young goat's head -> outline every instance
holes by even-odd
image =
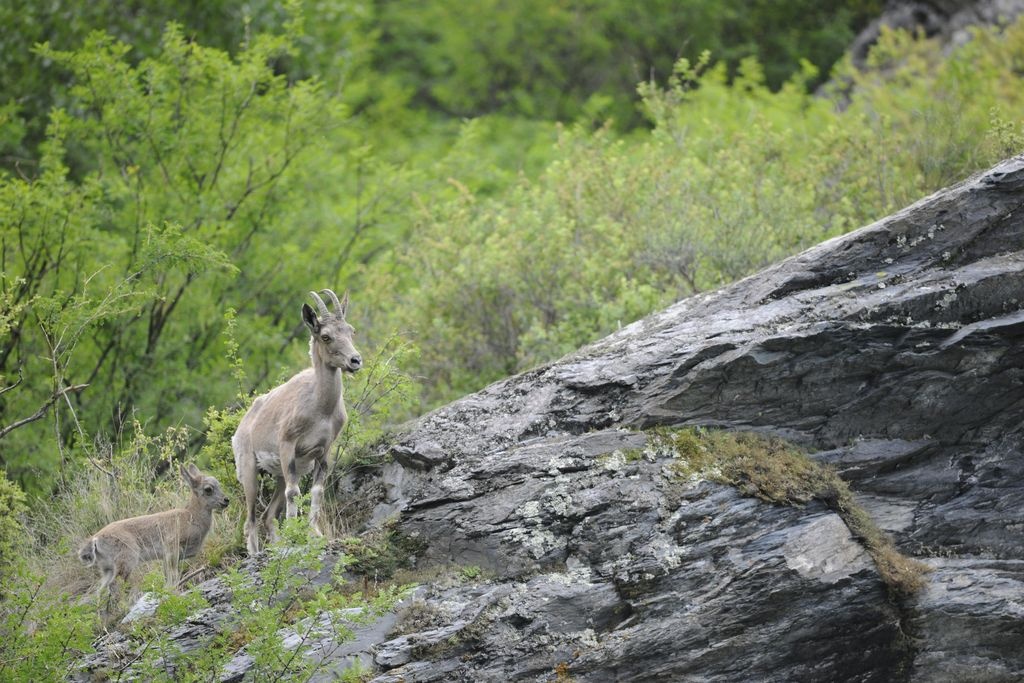
[[[304,303],[302,307],[302,318],[311,334],[311,352],[319,351],[320,356],[329,367],[355,373],[362,367],[362,359],[353,342],[354,329],[345,319],[349,301],[349,296],[347,291],[340,302],[334,292],[328,289],[323,291],[331,300],[335,310],[330,312],[324,302],[316,292],[309,292],[317,305],[318,313],[314,311],[309,305]]]
[[[203,475],[193,463],[186,466],[182,465],[180,469],[183,478],[203,507],[210,510],[227,508],[229,500],[224,493],[217,479],[211,476]]]

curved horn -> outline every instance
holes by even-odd
[[[309,291],[310,294],[316,303],[321,318],[327,317],[330,314],[325,304],[318,294],[313,291]]]
[[[336,294],[330,289],[326,289],[321,291],[326,293],[331,300],[335,310],[339,314],[343,314],[342,307]]]

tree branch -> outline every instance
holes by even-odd
[[[23,380],[23,375],[19,369],[19,377],[17,381],[13,384],[6,387],[0,388],[0,395],[12,390],[19,386]]]
[[[53,394],[46,401],[35,413],[28,417],[17,421],[7,426],[0,429],[0,440],[14,430],[25,425],[38,420],[44,417],[49,408],[60,398],[70,393],[74,393],[83,390],[89,386],[88,384],[79,384],[63,388]]]

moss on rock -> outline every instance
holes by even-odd
[[[899,597],[910,596],[924,585],[923,575],[931,569],[927,565],[902,554],[857,501],[849,487],[832,468],[814,461],[805,453],[782,439],[755,434],[693,428],[673,429],[657,428],[649,432],[649,447],[661,452],[669,451],[676,458],[671,467],[678,476],[689,480],[704,479],[733,486],[746,495],[779,505],[801,506],[812,500],[819,500],[841,517],[852,534],[870,554],[883,581]]]

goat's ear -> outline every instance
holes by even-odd
[[[349,292],[346,290],[341,300],[339,314],[340,312],[341,317],[346,317],[347,312],[349,304]]]
[[[194,486],[193,478],[188,469],[183,463],[180,467],[180,472],[182,477],[185,481],[190,487]]]
[[[318,334],[321,328],[321,324],[312,308],[308,304],[304,303],[302,307],[302,317],[303,321],[312,334]]]
[[[193,462],[188,465],[188,471],[193,480],[197,481],[202,478],[202,474]]]

